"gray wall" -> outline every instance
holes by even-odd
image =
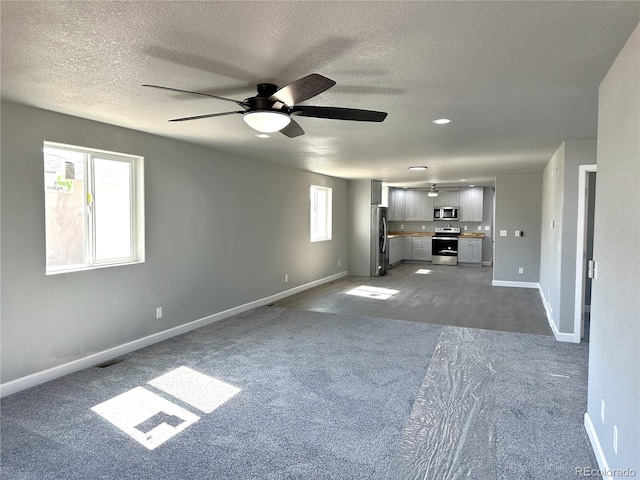
[[[121,128],[36,109],[3,103],[1,112],[2,198],[1,277],[2,383],[64,363],[320,279],[344,271],[347,260],[347,181],[236,157],[213,150]],[[146,264],[45,276],[45,252],[43,162],[42,149],[44,140],[145,156]],[[333,241],[313,243],[309,242],[309,187],[312,183],[333,187]],[[155,320],[155,307],[163,306],[163,319]]]
[[[596,163],[596,153],[597,143],[595,139],[564,142],[556,152],[547,165],[543,173],[541,256],[540,273],[540,286],[554,323],[559,333],[573,334],[575,309],[575,286],[577,228],[579,165]]]
[[[530,174],[513,174],[496,176],[496,182],[495,239],[495,251],[493,277],[493,281],[535,283],[539,282],[541,218],[542,174],[534,173]],[[524,236],[520,237],[513,236],[516,229],[524,232]],[[507,237],[501,237],[499,230],[507,230]],[[525,270],[523,274],[518,273],[519,266]]]
[[[352,180],[348,182],[349,188],[348,197],[349,219],[348,251],[349,257],[348,269],[350,275],[366,276],[370,276],[371,254],[371,226],[370,222],[371,214],[371,180]]]
[[[494,213],[494,201],[495,187],[485,187],[483,197],[483,214],[482,231],[485,235],[483,243],[482,259],[484,263],[493,263],[493,233],[494,235],[493,227],[494,221],[493,217]],[[485,226],[489,226],[489,230],[486,230]]]
[[[592,285],[588,399],[588,413],[609,468],[618,469],[630,468],[640,473],[640,276],[638,270],[640,263],[640,30],[639,24],[600,85],[597,158],[598,162],[594,241],[594,258],[598,264],[598,274]],[[618,453],[614,453],[612,443],[614,424],[618,429]],[[600,400],[605,400],[605,422],[600,421]],[[623,215],[611,215],[623,207]]]

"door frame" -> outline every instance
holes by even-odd
[[[586,228],[588,217],[588,198],[586,192],[589,174],[597,171],[597,164],[589,164],[587,165],[579,165],[577,226],[576,267],[575,296],[573,340],[574,343],[580,343],[584,332],[584,309],[585,287],[585,272],[588,259],[586,259],[586,236],[587,232]]]

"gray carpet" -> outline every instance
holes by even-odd
[[[453,478],[498,479],[575,478],[575,467],[598,468],[581,421],[586,407],[587,345],[558,344],[551,337],[440,326],[426,323],[262,307],[121,357],[122,361],[105,368],[91,368],[2,399],[0,475],[3,479],[302,479]],[[140,391],[169,407],[149,418],[133,400],[120,404],[122,410],[133,409],[143,420],[133,428],[143,439],[137,440],[92,409]],[[177,385],[190,393],[184,396],[164,388],[158,377],[175,372],[185,366],[203,385],[221,380],[240,390],[215,408],[208,408],[212,400],[183,378]],[[162,431],[183,429],[162,441]],[[151,450],[146,442],[162,442]]]

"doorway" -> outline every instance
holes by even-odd
[[[577,242],[576,255],[576,280],[574,330],[574,342],[588,341],[590,321],[591,286],[592,280],[589,275],[588,262],[592,258],[595,197],[596,193],[596,165],[579,165]]]

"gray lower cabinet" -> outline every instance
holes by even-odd
[[[400,237],[398,237],[389,239],[389,264],[394,265],[402,260],[402,255]]]
[[[401,246],[401,260],[407,259],[411,258],[412,238],[410,237],[402,237],[400,242]]]
[[[429,235],[429,237],[412,237],[412,250],[411,259],[413,260],[432,261],[432,239]]]
[[[458,262],[461,263],[482,264],[482,238],[460,238],[458,241]]]
[[[432,249],[431,236],[427,237],[398,237],[389,239],[389,264],[394,265],[399,263],[403,260],[412,260],[431,261],[432,257]]]

